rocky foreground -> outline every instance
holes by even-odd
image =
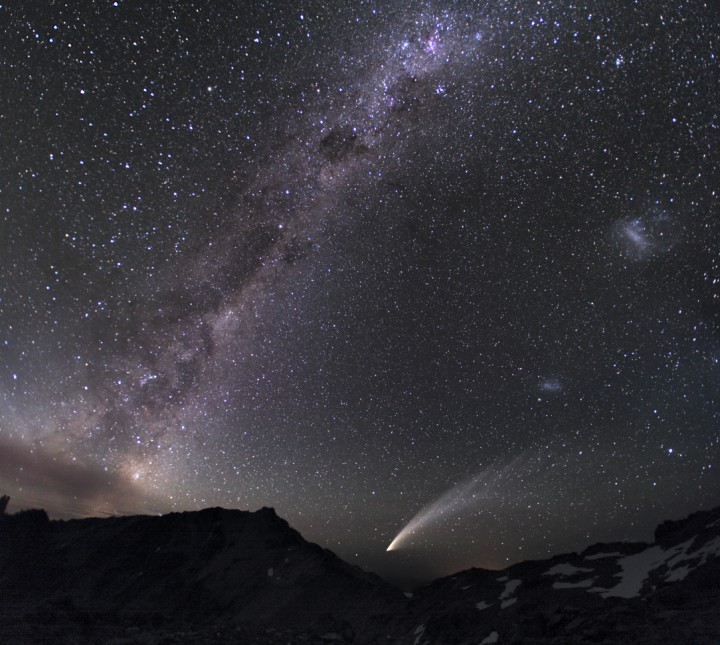
[[[396,643],[406,645],[520,643],[720,643],[720,509],[697,513],[684,520],[664,523],[657,529],[654,544],[632,543],[597,544],[580,553],[516,564],[501,572],[472,569],[434,582],[409,596],[379,578],[345,563],[329,551],[306,541],[270,508],[253,513],[215,508],[192,513],[51,522],[41,510],[0,517],[0,643],[15,644],[64,643],[117,645],[175,643],[232,643],[261,645],[287,643]]]

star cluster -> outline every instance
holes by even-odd
[[[199,2],[100,1],[1,4],[3,89],[0,104],[0,484],[18,505],[42,505],[58,516],[271,505],[306,536],[390,577],[419,578],[469,566],[497,566],[602,540],[647,538],[656,521],[720,502],[718,390],[720,383],[720,111],[720,14],[712,2],[572,2]],[[425,507],[430,518],[388,554],[386,545]]]

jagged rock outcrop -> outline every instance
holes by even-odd
[[[593,642],[622,643],[720,643],[720,509],[695,514],[684,520],[664,523],[657,528],[654,544],[634,543],[596,544],[579,553],[561,555],[547,560],[522,562],[499,572],[471,569],[437,581],[417,592],[403,616],[403,629],[398,630],[398,642],[419,645],[474,643],[564,643]]]

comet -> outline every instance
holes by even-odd
[[[503,489],[510,479],[516,478],[518,470],[523,468],[526,459],[521,455],[501,466],[495,465],[488,466],[479,473],[451,488],[423,508],[404,526],[387,547],[386,552],[394,551],[404,546],[425,529],[442,519],[456,516],[467,510],[487,510],[501,504],[505,498]]]

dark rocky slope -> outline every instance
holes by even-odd
[[[548,560],[522,562],[498,572],[472,569],[438,580],[417,592],[401,619],[403,636],[398,642],[419,645],[463,643],[696,643],[720,643],[720,508],[713,511],[697,513],[682,521],[666,522],[657,528],[654,544],[634,543],[595,544],[579,554],[560,555]]]
[[[140,632],[217,630],[227,634],[264,633],[268,630],[333,634],[351,641],[357,631],[372,635],[383,629],[405,603],[405,595],[376,576],[344,562],[328,551],[306,541],[271,509],[264,508],[254,513],[214,508],[192,513],[50,522],[41,510],[6,517],[0,524],[0,632],[27,643],[37,643],[36,634],[48,632],[48,642],[106,642],[109,634],[136,626]],[[55,622],[60,629],[50,630]]]
[[[720,643],[720,509],[695,514],[683,521],[663,523],[657,530],[654,544],[631,543],[597,544],[580,553],[520,563],[500,572],[474,569],[438,580],[414,593],[412,600],[374,575],[347,564],[319,546],[308,543],[270,508],[252,513],[215,508],[193,513],[51,522],[41,510],[0,517],[0,643],[104,643],[117,645],[175,643],[391,643],[422,645],[513,643]]]

